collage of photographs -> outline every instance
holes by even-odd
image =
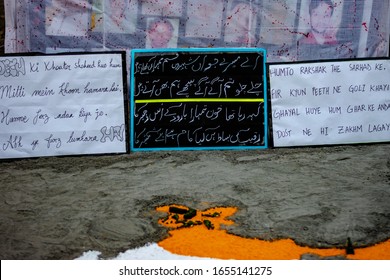
[[[31,37],[31,51],[55,51],[67,49],[85,50],[151,48],[225,47],[257,47],[267,49],[269,61],[291,61],[308,60],[314,57],[323,59],[334,58],[349,58],[371,56],[387,56],[389,45],[387,19],[388,4],[381,1],[363,1],[275,0],[177,0],[167,1],[145,0],[46,0],[44,8],[41,3],[29,4],[37,6],[30,9]]]

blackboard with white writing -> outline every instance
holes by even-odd
[[[151,50],[132,50],[131,93],[131,149],[137,151],[144,150],[179,149],[255,149],[267,147],[267,132],[266,105],[265,51],[261,49],[167,49],[162,51]]]
[[[290,146],[322,145],[383,142],[390,141],[390,58],[381,59],[313,62],[299,63],[269,64],[270,97],[272,112],[272,121],[273,141],[275,147]]]
[[[127,152],[125,97],[125,52],[111,52],[101,53],[50,55],[0,56],[0,159],[51,156],[120,153]]]

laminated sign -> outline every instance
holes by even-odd
[[[22,158],[48,156],[123,153],[127,151],[124,90],[124,70],[125,52],[111,52],[109,53],[69,54],[65,55],[15,56],[8,56],[0,57],[0,158]]]
[[[196,149],[255,149],[267,147],[266,97],[265,68],[265,51],[261,49],[167,49],[163,50],[132,50],[131,93],[131,141],[131,150]]]

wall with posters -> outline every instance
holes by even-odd
[[[5,52],[34,52],[83,51],[117,49],[131,49],[205,47],[254,47],[267,49],[267,61],[271,62],[325,59],[387,56],[389,52],[390,7],[389,1],[375,0],[348,0],[344,1],[326,0],[183,0],[160,1],[145,0],[5,0],[6,30]]]
[[[378,0],[348,0],[344,1],[328,0],[176,0],[169,1],[137,0],[5,0],[6,31],[5,48],[6,53],[40,52],[45,53],[125,50],[131,55],[131,50],[174,49],[201,48],[205,49],[260,48],[266,50],[266,61],[273,63],[288,63],[305,62],[309,68],[313,61],[333,60],[344,61],[348,59],[385,57],[389,55],[390,11],[390,2]],[[352,134],[348,136],[329,138],[325,141],[316,139],[307,143],[300,136],[292,142],[283,142],[284,138],[274,134],[275,144],[282,146],[301,144],[325,144],[386,141],[387,134],[372,134],[354,138]],[[315,109],[319,107],[324,118],[323,108],[335,101],[329,96],[315,99],[314,105],[311,99],[302,99],[300,114],[309,107],[310,119],[301,119],[294,125],[301,126],[313,121],[317,123],[320,114]],[[335,109],[353,106],[387,104],[389,92],[376,96],[369,96],[370,102],[365,105],[362,99],[358,105],[348,99],[356,97],[348,94],[348,85],[340,85],[344,94]],[[273,110],[288,111],[293,101],[286,99],[274,100],[278,90],[271,92]],[[290,122],[283,123],[284,117],[273,117],[274,132],[284,136],[283,131],[293,131]],[[343,78],[349,79],[351,74],[359,74],[361,79],[380,79],[371,72],[346,74],[348,70],[343,70]],[[285,81],[287,85],[303,90],[304,85],[294,85],[294,81]],[[308,128],[306,136],[319,128],[313,124],[313,128]],[[376,120],[381,117],[378,111],[370,117]],[[277,76],[272,76],[271,83],[278,83]],[[302,77],[294,76],[300,82],[306,83]],[[364,115],[355,113],[348,116],[359,116]],[[3,115],[7,115],[8,110],[3,109]],[[327,127],[326,120],[322,127]],[[384,117],[389,116],[386,110]],[[80,72],[80,77],[86,73]],[[324,79],[331,79],[325,75]],[[314,110],[311,115],[310,108]]]

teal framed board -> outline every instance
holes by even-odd
[[[132,50],[131,55],[130,100],[131,133],[130,138],[130,150],[135,151],[172,150],[221,149],[256,149],[267,148],[267,94],[265,68],[266,50],[255,48],[203,49],[189,49]]]

